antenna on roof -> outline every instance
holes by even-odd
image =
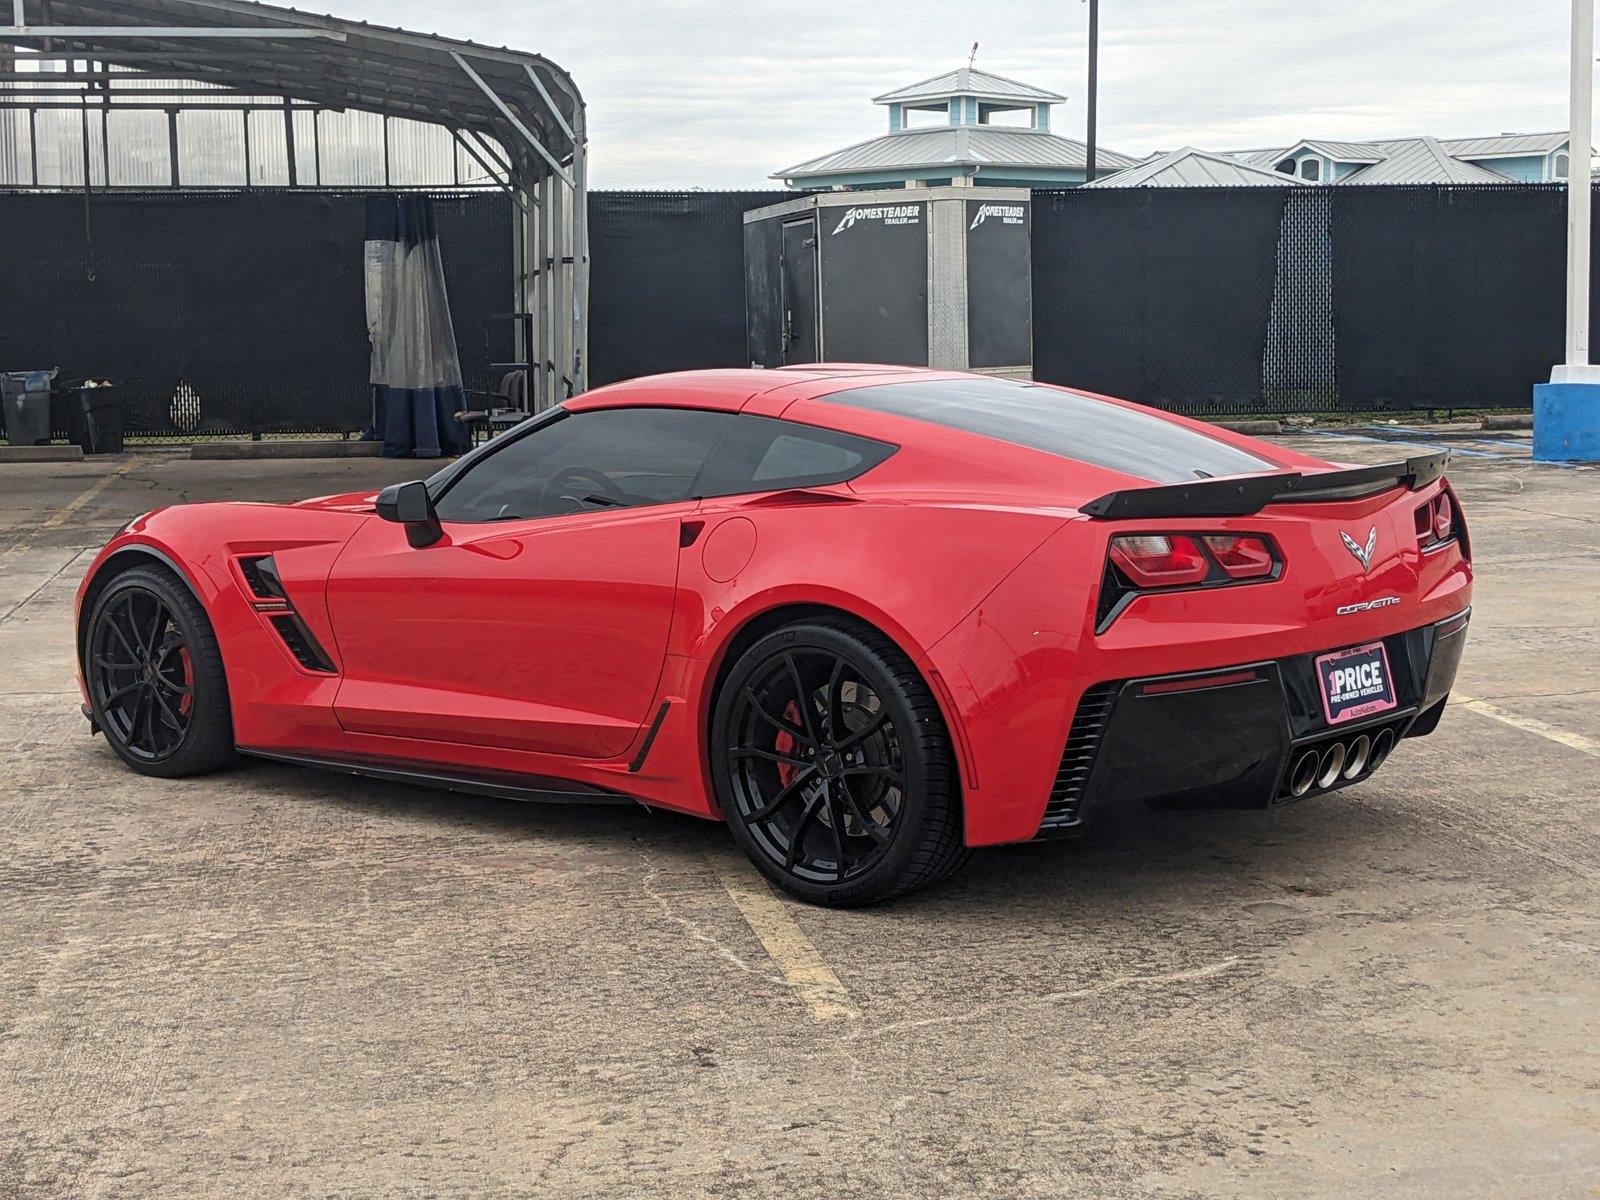
[[[972,46],[968,64],[969,69],[973,67],[979,46],[979,43],[975,41]]]

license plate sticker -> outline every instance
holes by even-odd
[[[1392,710],[1397,704],[1385,646],[1381,641],[1320,656],[1315,663],[1325,715],[1329,724],[1334,725]]]

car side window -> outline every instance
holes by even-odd
[[[847,446],[822,442],[810,437],[784,433],[776,436],[753,472],[753,481],[760,485],[791,479],[815,477],[851,473],[864,459],[862,452]]]
[[[833,430],[767,417],[739,414],[708,464],[696,491],[703,496],[721,496],[819,486],[847,482],[885,461],[898,446]]]
[[[638,407],[594,410],[566,415],[520,436],[508,437],[505,445],[455,478],[435,501],[441,521],[478,522],[546,517],[579,512],[677,502],[699,494],[696,484],[709,455],[729,431],[733,414],[690,409]]]

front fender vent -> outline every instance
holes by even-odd
[[[241,557],[238,561],[240,571],[254,597],[261,601],[279,601],[287,603],[287,596],[278,573],[275,560],[270,556]]]
[[[250,593],[253,606],[259,615],[266,620],[294,659],[304,670],[320,674],[337,674],[337,668],[308,626],[297,614],[284,586],[274,558],[270,554],[237,558],[236,563]]]
[[[296,615],[288,613],[269,616],[270,622],[297,662],[308,671],[331,674],[337,670],[312,633]]]

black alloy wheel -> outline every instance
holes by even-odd
[[[234,750],[226,685],[216,639],[202,607],[181,581],[165,568],[140,566],[117,575],[98,593],[83,644],[85,678],[95,721],[118,756],[140,773],[172,777],[216,769],[232,761]]]
[[[190,727],[194,700],[192,655],[165,601],[153,592],[137,587],[122,589],[114,601],[101,612],[92,635],[89,676],[94,702],[104,729],[133,757],[153,763],[168,758],[180,747]]]
[[[835,904],[870,903],[935,882],[964,861],[958,796],[948,738],[930,693],[905,656],[877,632],[842,620],[787,627],[759,641],[733,666],[721,690],[713,732],[719,798],[737,838],[762,871],[792,893],[815,902]]]

